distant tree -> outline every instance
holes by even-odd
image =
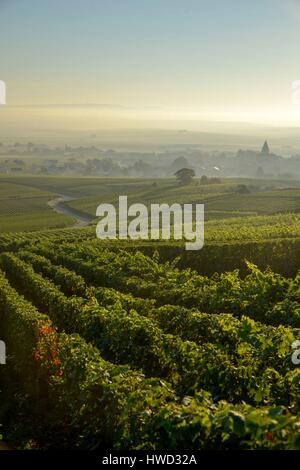
[[[132,168],[137,174],[141,174],[145,176],[151,173],[151,165],[144,161],[140,159],[133,164]]]
[[[220,178],[216,177],[212,177],[212,179],[211,177],[209,181],[210,183],[211,184],[220,184],[222,182]]]
[[[175,171],[177,171],[182,168],[187,167],[189,164],[188,160],[184,157],[182,156],[175,159],[172,164],[172,169]]]
[[[175,175],[178,181],[183,185],[187,185],[191,183],[192,179],[195,175],[195,171],[193,169],[185,168],[181,168],[180,170],[176,171],[174,175]]]
[[[249,188],[245,185],[244,184],[240,184],[236,187],[235,192],[238,194],[249,194],[250,192]]]
[[[210,178],[205,175],[203,175],[200,180],[201,184],[220,184],[222,182],[220,178],[216,177],[212,177]]]

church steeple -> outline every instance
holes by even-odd
[[[271,152],[270,151],[267,141],[265,141],[262,148],[261,153],[265,155],[267,155]]]

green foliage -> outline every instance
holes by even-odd
[[[6,387],[11,392],[0,409],[5,432],[17,446],[26,447],[30,441],[43,448],[96,448],[100,446],[123,449],[299,449],[299,398],[300,372],[291,362],[292,342],[299,337],[299,274],[294,278],[286,278],[268,269],[262,271],[252,263],[246,263],[244,277],[237,270],[206,277],[190,269],[178,269],[179,258],[162,264],[157,251],[151,258],[138,251],[124,250],[87,240],[79,243],[58,241],[50,237],[37,243],[21,245],[14,253],[1,253],[0,298],[1,336],[8,343],[10,352],[8,374],[5,378]]]

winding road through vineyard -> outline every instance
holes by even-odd
[[[62,214],[73,217],[76,221],[73,228],[77,228],[86,226],[93,220],[92,216],[82,214],[77,210],[65,205],[64,202],[73,201],[75,198],[65,195],[61,195],[57,198],[53,199],[48,202],[48,205],[55,211]]]

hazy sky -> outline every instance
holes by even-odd
[[[180,125],[192,121],[236,121],[279,124],[300,124],[300,104],[296,106],[291,104],[291,83],[300,78],[300,1],[291,0],[53,0],[0,0],[0,78],[6,82],[8,107],[1,107],[2,120],[5,111],[8,120],[27,113],[36,116],[70,119],[77,117],[92,127],[100,116],[107,116],[107,122],[120,124],[123,119],[133,123],[141,118],[144,122],[179,121]],[[110,106],[86,108],[45,107],[29,111],[9,109],[12,105],[54,105],[105,104]]]

